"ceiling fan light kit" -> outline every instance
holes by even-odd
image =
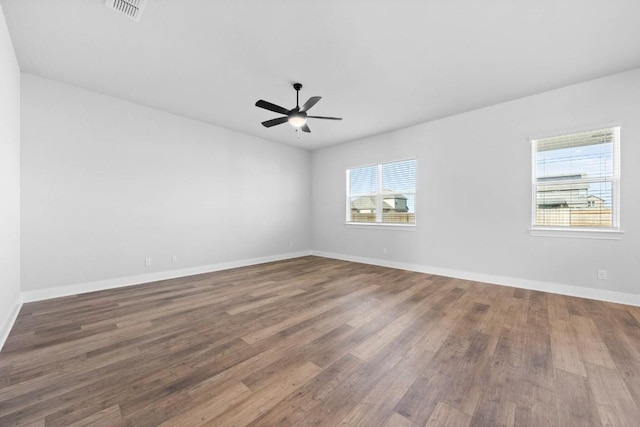
[[[267,101],[261,100],[257,101],[255,106],[271,111],[285,115],[286,116],[262,122],[262,125],[268,128],[277,125],[287,122],[296,129],[300,129],[305,132],[310,133],[310,129],[306,123],[308,118],[335,120],[342,120],[342,118],[335,117],[315,116],[311,116],[307,114],[307,111],[317,103],[322,98],[318,96],[311,97],[301,108],[299,105],[299,92],[302,87],[302,83],[294,83],[293,86],[296,91],[296,107],[290,110]]]
[[[290,124],[294,127],[299,128],[303,126],[306,122],[307,121],[307,117],[306,113],[302,112],[296,112],[298,113],[293,113],[289,115],[288,120]]]

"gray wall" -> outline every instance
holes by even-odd
[[[28,74],[22,74],[22,291],[29,291],[270,256],[310,249],[309,180],[310,152],[264,140],[144,107]],[[152,267],[145,266],[144,258],[152,258]],[[178,257],[178,263],[171,262],[174,255]]]
[[[19,305],[20,297],[20,72],[2,10],[0,5],[0,349]]]
[[[361,257],[390,264],[409,264],[439,271],[465,272],[590,288],[640,295],[636,268],[640,263],[640,99],[640,69],[591,81],[354,142],[315,151],[312,156],[312,246],[315,251],[343,257]],[[621,164],[621,224],[625,234],[619,241],[568,238],[534,237],[528,234],[531,218],[531,151],[529,137],[589,129],[617,123],[622,124]],[[418,158],[417,204],[416,209],[417,227],[411,231],[405,230],[345,226],[345,168],[401,159]],[[597,281],[596,269],[608,269],[608,281]]]
[[[424,267],[425,271],[478,274],[488,278],[519,279],[639,295],[633,268],[640,260],[640,200],[637,196],[640,177],[640,121],[640,70],[635,70],[346,144],[308,152],[194,121],[26,74],[22,78],[22,291],[32,291],[270,256],[314,249],[318,253],[384,262],[391,265]],[[587,129],[610,124],[622,124],[622,240],[611,240],[535,237],[529,235],[531,208],[531,162],[529,137]],[[413,157],[418,159],[417,228],[406,230],[345,226],[345,168]],[[596,269],[608,269],[609,280],[597,281]],[[3,248],[15,259],[19,242]],[[20,229],[17,217],[8,231]],[[153,258],[153,266],[145,267],[144,258]],[[8,294],[15,300],[15,285]],[[13,79],[20,77],[14,66]],[[13,146],[18,146],[16,129]]]

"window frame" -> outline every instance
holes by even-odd
[[[417,204],[416,204],[418,181],[417,183],[418,169],[418,161],[417,157],[410,157],[401,159],[376,163],[364,164],[346,168],[345,205],[345,225],[356,228],[365,228],[370,227],[394,229],[415,229],[417,222]],[[377,189],[375,193],[358,193],[357,197],[367,197],[371,196],[376,198],[376,222],[365,222],[351,221],[351,195],[350,191],[351,177],[350,175],[352,170],[370,167],[377,167]],[[384,165],[403,162],[414,161],[416,170],[415,174],[416,182],[413,191],[409,190],[405,191],[385,191],[382,187],[383,176],[382,171]],[[384,196],[395,195],[400,194],[410,194],[414,196],[414,223],[403,223],[383,222],[383,200]]]
[[[578,129],[539,136],[529,138],[531,153],[531,215],[529,232],[531,236],[544,237],[579,238],[602,239],[619,240],[624,232],[621,227],[620,199],[621,164],[620,160],[622,124],[617,123]],[[613,168],[611,176],[590,178],[588,177],[570,180],[537,182],[536,156],[537,152],[537,141],[546,138],[567,136],[578,133],[594,131],[615,128],[616,136],[613,141]],[[537,189],[539,185],[587,183],[595,183],[610,182],[612,187],[612,199],[611,203],[612,213],[612,227],[583,227],[536,225],[536,220],[538,208]]]

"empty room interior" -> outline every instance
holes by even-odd
[[[0,426],[572,426],[636,426],[640,417],[640,279],[640,140],[640,2],[628,0],[488,1],[336,1],[0,0]]]

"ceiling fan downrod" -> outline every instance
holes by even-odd
[[[296,108],[299,109],[299,91],[301,90],[302,86],[302,84],[300,83],[294,83],[293,86],[296,91]]]

